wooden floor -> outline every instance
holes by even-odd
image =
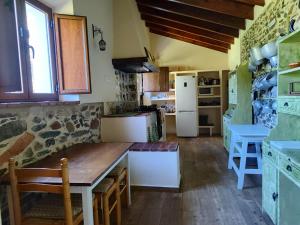
[[[123,218],[123,225],[268,225],[272,224],[269,219],[262,215],[261,210],[261,188],[259,182],[251,177],[245,178],[245,184],[246,188],[242,191],[238,191],[236,187],[237,179],[233,171],[227,170],[227,154],[223,147],[221,138],[214,137],[210,138],[202,137],[201,138],[183,139],[179,139],[181,154],[182,189],[181,193],[162,192],[154,191],[136,191],[132,193],[132,206],[127,210],[122,210]],[[177,138],[170,138],[173,140]]]

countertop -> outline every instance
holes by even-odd
[[[115,114],[105,115],[101,117],[104,118],[115,118],[130,117],[139,117],[152,115],[150,114],[154,112],[127,112],[125,113]]]
[[[300,167],[300,141],[270,141],[270,145],[277,149],[280,153],[281,154],[285,156],[295,163]]]

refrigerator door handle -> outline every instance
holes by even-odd
[[[190,112],[194,112],[196,111],[191,111],[185,110],[187,111],[183,110],[180,110],[177,112],[182,113]]]

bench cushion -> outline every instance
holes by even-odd
[[[177,142],[158,142],[154,143],[136,143],[132,145],[129,149],[131,151],[144,151],[169,152],[174,152],[178,150],[178,146],[179,146]]]

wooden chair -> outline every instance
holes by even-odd
[[[117,185],[117,187],[119,190],[120,196],[121,196],[120,198],[125,195],[125,205],[128,209],[129,205],[129,200],[128,183],[128,169],[122,166],[117,166],[109,173],[108,177],[110,177],[114,179]]]
[[[71,195],[69,182],[68,163],[67,159],[63,159],[61,159],[61,169],[30,168],[23,168],[19,169],[15,168],[15,163],[14,159],[10,159],[9,164],[9,169],[13,204],[15,225],[80,225],[83,221],[83,217],[81,195]],[[31,192],[48,193],[35,203],[33,207],[22,215],[21,209],[20,194],[22,192]],[[57,178],[62,180],[62,184],[47,184],[34,182],[34,179],[39,178],[50,178]],[[98,199],[95,197],[93,202],[94,206],[94,224],[99,225],[98,212]],[[26,180],[26,182],[22,182],[18,179]]]
[[[99,185],[97,185],[93,191],[96,195],[97,199],[101,199],[101,203],[103,203],[101,207],[103,211],[103,215],[104,225],[110,225],[110,216],[114,209],[116,209],[116,219],[117,225],[121,225],[121,203],[119,190],[117,188],[117,184],[114,180],[110,178],[106,178],[101,181]],[[114,198],[112,202],[110,202],[111,198],[114,193]]]

